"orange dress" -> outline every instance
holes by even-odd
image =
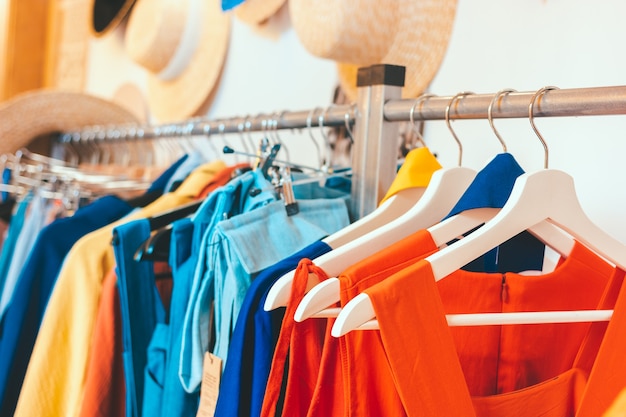
[[[424,259],[366,290],[371,299],[379,322],[381,340],[396,389],[408,416],[544,417],[599,417],[626,383],[626,363],[621,357],[626,346],[626,296],[622,295],[623,271],[616,270],[578,243],[570,255],[553,273],[537,277],[514,274],[491,274],[459,272],[436,283],[429,265]],[[536,311],[616,308],[611,323],[581,323],[449,328],[445,318],[446,313],[493,311],[499,302],[499,311]]]
[[[329,335],[334,319],[329,321],[323,344],[323,351],[315,389],[307,417],[342,416],[365,416],[388,415],[399,416],[403,415],[403,409],[400,399],[396,393],[391,374],[388,367],[378,332],[373,331],[353,332],[339,339]],[[341,289],[339,302],[342,307],[355,296],[367,288],[403,269],[437,250],[436,245],[427,231],[422,230],[392,245],[352,266],[338,277]],[[308,319],[319,321],[325,319]]]

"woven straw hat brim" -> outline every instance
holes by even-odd
[[[124,18],[128,15],[136,0],[92,0],[92,21],[90,26],[92,34],[97,37],[103,36],[116,28]]]
[[[445,56],[452,31],[456,9],[457,0],[421,0],[417,1],[402,1],[403,18],[397,23],[396,35],[387,53],[381,61],[366,63],[370,65],[380,63],[406,66],[405,86],[402,91],[402,98],[415,98],[424,92],[437,73]],[[357,92],[356,83],[357,69],[362,66],[341,62],[337,65],[340,85],[351,101],[356,100]]]
[[[286,2],[286,0],[246,0],[235,9],[235,16],[240,20],[250,25],[258,25],[266,21],[276,13]]]
[[[378,62],[384,57],[395,35],[398,20],[400,19],[404,4],[413,0],[395,0],[391,1],[367,0],[340,0],[330,1],[308,0],[290,0],[289,5],[290,16],[292,25],[301,43],[312,55],[341,62],[347,62],[357,65]]]
[[[222,12],[219,0],[202,0],[201,5],[202,12],[200,37],[192,57],[183,70],[176,78],[166,81],[158,77],[157,73],[147,70],[148,78],[148,88],[147,95],[151,114],[161,122],[178,121],[197,115],[205,114],[215,94],[226,58],[229,42],[232,15]],[[131,30],[138,33],[141,26],[132,28],[131,25],[145,25],[151,23],[143,21],[141,16],[136,14],[139,9],[135,8],[127,29],[127,49],[129,44],[128,37]]]
[[[18,95],[11,99],[0,104],[0,154],[13,153],[29,144],[32,140],[41,135],[65,132],[79,129],[86,126],[99,125],[116,125],[130,123],[138,123],[137,117],[122,107],[100,98],[82,93],[64,92],[49,90],[37,90]]]
[[[403,97],[416,97],[424,91],[436,74],[446,53],[454,21],[457,0],[396,0],[385,2],[370,0],[345,0],[329,2],[321,2],[314,0],[290,0],[290,10],[293,27],[304,47],[315,56],[335,60],[338,64],[339,82],[351,102],[357,99],[356,78],[358,68],[375,64],[386,64],[401,65],[407,68]]]

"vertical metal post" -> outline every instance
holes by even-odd
[[[353,168],[350,215],[354,221],[372,212],[377,206],[391,184],[395,176],[398,152],[397,143],[399,124],[386,121],[384,115],[384,105],[389,100],[401,98],[401,89],[404,85],[405,67],[382,64],[359,69],[357,80],[358,93],[357,116],[355,127],[355,141],[352,152],[352,164]]]

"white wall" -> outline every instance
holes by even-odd
[[[455,25],[447,55],[430,89],[433,94],[450,95],[466,90],[482,93],[491,93],[506,87],[528,92],[549,84],[565,88],[621,85],[626,83],[626,55],[622,53],[626,35],[623,18],[626,14],[626,3],[619,0],[584,1],[580,0],[459,0]],[[294,32],[289,30],[277,41],[261,38],[244,25],[235,20],[224,76],[209,116],[220,117],[284,110],[300,110],[329,105],[336,79],[333,63],[310,56],[299,44]],[[626,184],[621,163],[626,152],[626,116],[537,119],[537,124],[548,142],[550,151],[550,167],[565,170],[574,177],[583,208],[595,222],[626,243],[626,223],[622,215],[626,200]],[[145,89],[144,74],[123,55],[121,28],[117,33],[92,42],[88,91],[108,98],[123,81],[131,80]],[[464,165],[479,169],[501,149],[486,120],[454,122],[454,127],[465,146]],[[543,150],[526,120],[496,120],[496,124],[506,140],[510,150],[527,171],[541,169],[543,162]],[[443,121],[427,122],[425,138],[444,166],[453,166],[457,159],[457,151]],[[289,142],[292,155],[299,155],[299,161],[314,161],[305,140],[296,140]]]

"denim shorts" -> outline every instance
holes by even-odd
[[[205,251],[204,262],[196,265],[196,274],[201,276],[198,287],[187,308],[181,353],[181,363],[188,366],[181,369],[181,377],[188,392],[198,389],[201,379],[203,354],[210,350],[226,362],[230,337],[246,292],[252,280],[259,272],[314,242],[348,225],[349,219],[345,197],[330,199],[298,200],[299,212],[292,216],[287,215],[283,201],[277,201],[257,209],[220,222],[206,240],[207,244],[201,249]],[[211,343],[209,330],[213,325],[215,332],[215,345]],[[211,305],[214,305],[214,319],[211,323]]]

